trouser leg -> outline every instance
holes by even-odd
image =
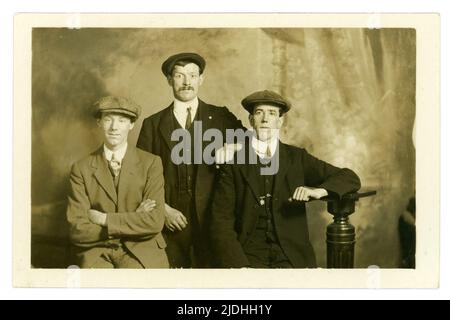
[[[174,207],[181,212],[186,218],[188,222],[186,228],[180,231],[178,230],[172,231],[164,229],[163,235],[167,243],[166,251],[171,269],[172,268],[192,268],[192,262],[191,255],[192,257],[193,234],[196,222],[196,219],[193,218],[193,198],[188,194],[182,194],[179,195],[177,203]]]
[[[114,264],[115,269],[116,268],[123,269],[144,269],[144,267],[140,262],[127,248],[122,245],[118,248],[116,249],[112,249],[111,255],[111,259]]]

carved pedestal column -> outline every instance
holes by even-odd
[[[328,202],[328,212],[334,215],[334,221],[327,228],[326,238],[327,244],[327,268],[353,268],[354,262],[355,229],[355,227],[351,224],[350,224],[348,216],[354,212],[355,202],[354,200],[340,201],[339,200]]]
[[[349,222],[349,216],[355,212],[355,204],[360,198],[375,195],[377,191],[368,191],[370,192],[358,193],[352,193],[344,195],[341,199],[336,199],[331,197],[323,200],[328,202],[327,211],[333,215],[333,221],[327,228],[326,236],[327,246],[327,268],[353,268],[354,264],[355,231],[355,227]]]

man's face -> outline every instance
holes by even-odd
[[[184,66],[175,65],[172,71],[172,75],[168,79],[169,83],[173,90],[174,97],[180,101],[187,102],[192,100],[197,97],[199,88],[203,81],[203,77],[200,73],[199,66],[193,63],[189,63]]]
[[[280,117],[280,108],[274,106],[268,105],[259,105],[254,107],[253,114],[250,115],[249,118],[251,126],[255,129],[258,139],[262,141],[266,141],[271,139],[273,137],[278,136],[279,130],[281,128],[283,121],[283,117]]]
[[[98,125],[103,131],[104,137],[104,141],[107,147],[112,150],[116,150],[125,144],[127,140],[129,132],[133,129],[134,125],[130,118],[120,114],[108,113],[104,113],[98,121]]]

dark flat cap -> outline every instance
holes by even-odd
[[[188,53],[184,52],[186,53],[181,53],[171,56],[165,60],[161,67],[162,71],[166,77],[171,74],[173,68],[177,62],[182,61],[186,61],[194,63],[199,66],[200,72],[200,74],[202,74],[205,68],[206,63],[203,57],[195,53]]]
[[[249,113],[253,113],[253,110],[255,106],[264,104],[269,105],[275,106],[281,108],[282,113],[286,113],[290,110],[291,106],[290,102],[282,97],[282,96],[272,91],[265,90],[263,91],[258,91],[251,94],[242,100],[241,104]]]
[[[141,110],[140,106],[134,102],[124,97],[106,96],[97,101],[94,105],[95,109],[95,116],[100,117],[102,113],[116,113],[125,115],[135,120],[139,117]]]

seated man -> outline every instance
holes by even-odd
[[[261,268],[307,268],[316,267],[315,255],[309,239],[305,202],[312,198],[318,199],[332,193],[338,196],[360,189],[360,180],[354,172],[348,169],[340,169],[310,155],[306,150],[285,144],[279,141],[279,130],[283,123],[283,115],[290,110],[290,103],[278,94],[267,90],[254,93],[242,100],[242,105],[250,114],[249,119],[254,131],[254,135],[246,146],[235,154],[234,163],[223,165],[220,170],[220,176],[213,200],[212,211],[211,234],[212,245],[217,259],[216,263],[217,267],[234,268],[244,267]]]
[[[164,223],[164,191],[163,168],[159,157],[128,145],[127,141],[128,135],[140,113],[140,107],[125,98],[108,96],[96,102],[96,114],[98,125],[103,132],[104,143],[100,148],[82,160],[73,165],[70,178],[71,187],[67,212],[67,216],[70,226],[70,238],[75,247],[79,266],[83,268],[168,268],[168,261],[165,251],[166,244],[161,234]]]

